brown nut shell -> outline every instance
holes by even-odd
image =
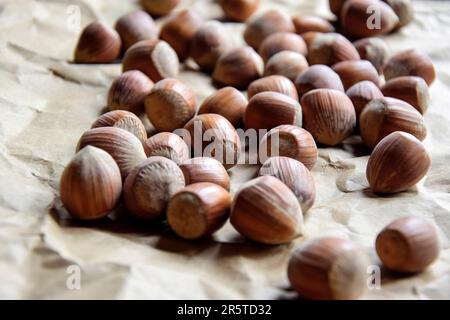
[[[247,92],[249,99],[250,99],[255,95],[261,92],[276,92],[284,94],[298,101],[298,94],[295,86],[292,81],[285,77],[277,75],[273,75],[253,81],[249,86]]]
[[[267,62],[265,66],[264,76],[279,75],[284,76],[294,82],[298,76],[308,68],[308,63],[305,57],[298,53],[290,51],[281,51],[270,58]]]
[[[411,0],[382,0],[385,2],[392,8],[398,17],[399,18],[399,22],[396,27],[397,29],[407,25],[408,24],[414,19],[414,11],[413,4]]]
[[[359,123],[359,118],[362,111],[368,103],[373,100],[383,98],[383,94],[376,84],[370,81],[365,80],[357,83],[352,86],[347,90],[346,94],[351,100],[355,109],[357,120]]]
[[[329,3],[330,11],[335,14],[338,18],[341,16],[341,11],[344,4],[347,0],[329,0]]]
[[[145,40],[156,39],[158,35],[156,27],[154,21],[150,15],[145,12],[141,10],[137,10],[126,14],[120,17],[117,21],[115,25],[115,29],[121,37],[124,52],[134,44],[140,41]]]
[[[372,82],[379,87],[380,79],[379,75],[373,64],[366,60],[356,60],[354,61],[344,61],[336,64],[332,68],[340,77],[344,86],[345,90],[349,89],[353,85],[361,81],[367,80]]]
[[[260,46],[258,51],[260,55],[266,63],[272,56],[282,51],[289,51],[296,52],[305,56],[307,55],[308,51],[307,46],[302,37],[294,33],[286,32],[278,32],[270,35],[264,39]]]
[[[181,137],[173,133],[167,132],[161,132],[151,137],[144,142],[144,149],[147,157],[158,156],[164,157],[169,159],[173,161],[178,165],[179,165],[189,158],[189,149],[187,145]]]
[[[295,26],[296,32],[297,34],[301,35],[307,32],[314,32],[327,33],[336,31],[331,23],[324,19],[317,16],[298,15],[293,17],[293,22]]]
[[[342,82],[338,74],[329,67],[325,65],[313,65],[308,68],[296,78],[295,83],[300,99],[307,93],[313,90],[318,89],[332,89],[344,92],[344,87]]]
[[[188,185],[201,182],[207,182],[214,183],[218,185],[227,190],[230,190],[230,178],[224,166],[220,162],[213,158],[205,157],[199,157],[186,160],[181,164],[180,163],[180,168],[183,172],[187,186]]]
[[[403,77],[393,78],[385,83],[385,84],[381,89],[384,95],[388,97],[393,97],[405,101],[411,105],[422,114],[425,114],[427,110],[430,103],[430,95],[428,86],[425,80],[419,77],[409,76],[405,76]]]
[[[168,14],[169,13],[179,4],[180,0],[140,0],[140,3],[145,10],[152,15],[157,16],[163,16]]]
[[[219,0],[219,3],[227,18],[233,21],[241,22],[245,22],[258,8],[261,0]]]
[[[310,46],[309,49],[308,59],[310,64],[322,64],[330,66],[342,61],[353,60],[359,60],[360,58],[359,53],[350,41],[340,34],[332,33],[323,33],[316,36]]]
[[[367,37],[369,38],[364,38],[357,41],[353,43],[361,58],[362,59],[370,61],[380,74],[383,72],[383,68],[388,58],[389,54],[389,50],[387,45],[385,41],[380,38],[374,37]]]

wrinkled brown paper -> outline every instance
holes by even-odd
[[[319,236],[338,236],[352,239],[362,245],[371,255],[374,264],[379,264],[373,249],[375,236],[379,230],[394,219],[406,215],[417,215],[425,218],[437,227],[443,248],[439,260],[423,274],[399,278],[384,270],[381,288],[369,290],[363,298],[386,299],[450,299],[450,108],[450,2],[416,1],[417,18],[410,26],[386,38],[393,52],[412,47],[426,50],[436,64],[438,79],[432,88],[432,104],[426,117],[429,133],[425,143],[432,155],[433,165],[426,179],[411,191],[390,197],[377,197],[367,190],[365,171],[367,152],[357,138],[350,138],[343,148],[321,149],[319,161],[313,171],[317,187],[317,202],[307,215],[305,235],[289,245],[269,247],[245,242],[228,223],[211,241],[187,242],[176,237],[167,229],[130,221],[120,209],[110,218],[98,222],[84,223],[72,220],[62,207],[58,195],[59,177],[64,167],[73,156],[77,140],[103,110],[109,85],[120,72],[120,65],[76,65],[69,63],[80,31],[70,28],[74,10],[81,10],[81,26],[95,19],[101,19],[112,25],[119,16],[137,7],[133,1],[81,0],[40,1],[24,0],[2,0],[0,7],[0,298],[46,298],[181,299],[272,299],[297,297],[287,282],[286,269],[289,253],[304,240]],[[262,10],[272,7],[280,8],[291,14],[313,13],[329,17],[326,1],[293,0],[263,1]],[[179,77],[193,88],[201,101],[215,90],[208,76],[185,69]],[[179,8],[190,7],[208,19],[221,17],[221,10],[213,0],[183,1]],[[239,166],[231,171],[234,193],[242,182],[253,177],[259,168],[250,166]],[[244,25],[228,23],[230,41],[236,45],[243,43],[241,35]],[[77,290],[66,284],[73,271],[72,264],[81,267],[81,288]]]

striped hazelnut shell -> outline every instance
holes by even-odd
[[[373,65],[369,61],[365,60],[357,60],[349,61],[345,61],[335,64],[332,68],[340,77],[344,86],[345,90],[349,89],[353,85],[361,81],[367,80],[372,82],[379,87],[380,79],[379,74]]]
[[[173,133],[169,132],[163,132],[156,134],[149,138],[144,142],[144,149],[147,157],[155,156],[159,156],[167,158],[173,161],[178,165],[179,165],[189,158],[189,149],[187,145],[181,137]]]
[[[373,100],[383,98],[383,94],[379,88],[371,81],[365,80],[355,84],[349,88],[346,92],[347,95],[351,100],[355,109],[356,114],[357,118],[357,122],[359,122],[359,117],[362,111],[367,104]]]
[[[264,40],[259,47],[258,51],[260,55],[266,63],[273,55],[282,51],[289,51],[296,52],[305,56],[307,55],[308,50],[306,44],[301,36],[294,33],[288,32],[278,32],[270,35],[266,38]]]
[[[121,37],[122,41],[124,52],[134,44],[138,42],[143,40],[156,39],[158,35],[155,23],[151,16],[145,12],[141,10],[135,10],[120,17],[117,21],[115,25],[115,29]]]
[[[180,168],[183,172],[187,186],[188,185],[201,182],[207,182],[214,183],[218,185],[227,190],[230,190],[230,178],[224,166],[217,160],[213,158],[205,157],[199,157],[195,158],[189,159],[180,164]]]
[[[277,75],[273,75],[256,80],[252,82],[249,86],[247,90],[248,98],[251,99],[255,95],[261,92],[276,92],[284,94],[298,101],[298,94],[295,86],[292,81],[287,78],[283,76]]]
[[[351,60],[359,60],[360,58],[359,53],[350,41],[340,34],[332,33],[323,33],[325,34],[320,34],[315,37],[309,48],[308,59],[310,64],[322,64],[330,66],[342,61]]]
[[[425,80],[419,77],[411,76],[404,76],[402,77],[394,78],[386,82],[381,89],[384,95],[388,97],[396,98],[404,101],[408,103],[418,110],[421,114],[425,114],[427,110],[430,103],[430,95],[428,86]]]
[[[358,40],[353,43],[361,58],[362,59],[370,61],[380,74],[383,72],[383,68],[387,60],[389,55],[389,51],[388,47],[386,43],[383,39],[376,37],[369,37]]]
[[[307,32],[317,32],[326,33],[333,32],[336,30],[331,23],[324,19],[317,16],[298,15],[293,17],[293,22],[295,26],[296,33],[300,35]]]
[[[281,51],[270,58],[265,65],[264,76],[279,75],[284,76],[294,82],[298,76],[308,68],[308,63],[305,57],[298,53],[290,51]]]
[[[308,68],[302,73],[299,75],[295,81],[295,85],[299,94],[300,99],[304,95],[310,91],[317,89],[332,89],[344,92],[344,87],[342,81],[337,73],[329,67],[325,65],[313,65]]]

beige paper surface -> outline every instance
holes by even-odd
[[[82,26],[95,19],[101,19],[112,25],[119,16],[137,7],[133,1],[79,0],[40,1],[24,0],[2,0],[0,7],[0,298],[39,299],[45,298],[192,299],[265,299],[292,298],[296,296],[289,288],[286,273],[287,262],[291,251],[306,239],[331,235],[349,238],[358,242],[371,254],[374,264],[378,263],[373,247],[374,239],[378,231],[395,218],[406,215],[423,216],[437,227],[443,249],[440,258],[426,273],[398,279],[383,271],[382,289],[368,291],[363,298],[386,299],[450,299],[450,61],[450,2],[416,1],[417,19],[410,26],[386,39],[393,52],[412,47],[421,48],[429,53],[436,64],[438,79],[431,89],[432,103],[426,118],[430,133],[425,143],[432,155],[433,165],[427,177],[416,189],[395,196],[380,198],[366,190],[365,167],[369,157],[357,138],[349,139],[343,149],[332,148],[320,150],[320,159],[313,171],[317,187],[317,201],[307,215],[304,237],[284,246],[269,247],[245,242],[228,223],[212,240],[193,243],[181,240],[170,233],[168,229],[130,221],[121,210],[107,220],[89,223],[81,223],[70,218],[62,208],[57,191],[61,172],[72,157],[78,138],[103,111],[110,82],[120,73],[120,65],[85,66],[69,64],[79,32],[70,28],[73,10],[81,10]],[[277,6],[290,14],[315,13],[329,18],[326,1],[292,0],[264,1],[260,10]],[[215,90],[207,76],[191,71],[183,71],[180,78],[193,88],[201,101]],[[213,0],[186,0],[180,7],[190,7],[206,18],[220,18],[221,12]],[[258,167],[240,166],[231,171],[233,191],[257,172]],[[81,269],[81,290],[70,290],[66,285],[70,265],[79,265]],[[241,43],[242,25],[229,23],[227,27],[231,41],[237,45]]]

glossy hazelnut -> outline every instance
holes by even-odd
[[[380,74],[383,72],[383,68],[388,58],[389,54],[389,50],[387,45],[385,41],[380,38],[374,37],[370,37],[368,38],[364,38],[357,41],[353,43],[361,58],[362,59],[370,61]]]
[[[219,3],[227,18],[233,21],[244,22],[257,10],[261,0],[219,0]]]
[[[377,144],[370,157],[368,162],[366,174],[371,188],[374,193],[391,194],[405,191],[417,184],[425,176],[429,169],[431,164],[431,160],[425,148],[421,142],[411,134],[404,132],[397,131],[388,135]]]
[[[94,21],[84,28],[81,34],[76,47],[74,55],[74,63],[110,63],[116,60],[120,56],[122,42],[119,35],[116,31],[102,23]]]
[[[174,232],[179,236],[185,239],[192,240],[206,237],[211,235],[222,227],[228,219],[232,200],[228,191],[216,184],[205,182],[188,185],[179,191],[173,196],[169,202],[167,210],[167,217],[168,223]]]
[[[284,94],[276,92],[262,92],[257,94],[250,99],[244,115],[244,123],[246,128],[258,130],[264,129],[269,130],[280,125],[286,124],[302,126],[302,109],[298,101]]]
[[[363,110],[360,116],[360,128],[361,136],[364,142],[368,147],[373,148],[386,136],[395,131],[401,131],[409,133],[413,135],[420,140],[424,140],[427,134],[427,130],[425,122],[421,114],[409,104],[403,101],[393,98],[387,97],[370,101]]]
[[[332,68],[340,77],[344,86],[345,91],[355,84],[361,81],[367,80],[372,82],[379,87],[380,79],[379,74],[373,65],[369,61],[365,60],[348,60],[350,61],[345,61],[335,64]]]
[[[359,53],[350,41],[342,35],[334,33],[323,33],[316,36],[310,46],[309,49],[308,59],[310,64],[322,64],[330,66],[342,61],[351,60],[359,60],[360,58]]]
[[[367,269],[370,264],[370,260],[366,253],[357,245],[349,240],[331,237],[314,239],[309,241],[301,247],[294,251],[289,261],[288,268],[288,277],[292,286],[301,297],[309,299],[324,300],[347,300],[356,299],[363,295],[367,287]]]
[[[91,146],[88,146],[79,152],[66,167],[62,174],[60,184],[60,190],[61,200],[64,206],[73,217],[84,220],[90,220],[104,217],[118,205],[122,191],[122,181],[120,171],[114,159],[106,152],[102,150]]]
[[[351,135],[356,125],[356,114],[352,102],[343,92],[331,89],[318,89],[309,92],[302,97],[301,102],[303,111],[304,121],[304,128],[310,132],[317,142],[330,146],[334,146],[340,143]]]
[[[243,127],[243,118],[246,106],[247,106],[248,102],[244,95],[239,91],[232,87],[226,87],[221,89],[220,89],[210,96],[205,99],[198,110],[198,114],[204,114],[209,113],[218,114],[224,117],[236,128]]]
[[[152,15],[157,16],[163,16],[168,14],[169,13],[179,4],[180,0],[140,0],[140,3],[146,11]]]
[[[278,53],[282,51],[289,51],[296,52],[303,55],[307,55],[308,51],[306,44],[301,36],[294,33],[286,32],[278,32],[270,35],[264,39],[260,46],[258,51],[260,55],[264,61],[268,61],[271,57]]]
[[[359,118],[362,111],[368,103],[373,100],[383,98],[383,94],[380,90],[377,85],[370,81],[365,80],[357,83],[352,86],[348,89],[346,93],[352,102],[355,109],[357,120],[359,123]]]
[[[283,182],[295,195],[302,209],[302,212],[305,213],[313,206],[316,195],[315,183],[312,175],[308,169],[300,162],[294,159],[286,157],[280,157],[272,157],[267,160],[260,169],[259,174],[261,176],[272,176]]]
[[[281,51],[270,58],[267,62],[265,66],[264,76],[279,75],[284,76],[294,82],[297,77],[300,74],[308,68],[308,63],[305,57],[298,53],[290,51]]]
[[[295,85],[299,94],[300,98],[310,91],[317,89],[332,89],[344,92],[344,87],[340,78],[338,74],[329,67],[325,65],[313,65],[306,69],[304,72],[299,75],[295,81]]]
[[[385,84],[381,89],[384,95],[388,97],[396,98],[404,101],[408,103],[418,110],[422,114],[426,113],[428,106],[430,102],[430,95],[428,86],[426,82],[422,78],[413,76],[406,76],[402,77],[394,78],[385,83]]]
[[[382,0],[385,2],[392,8],[398,17],[399,18],[399,22],[396,27],[396,28],[400,28],[407,25],[408,24],[414,19],[414,10],[413,5],[411,0]]]
[[[126,14],[120,17],[117,21],[115,25],[115,29],[121,37],[123,48],[125,51],[129,48],[134,44],[140,41],[145,40],[156,39],[158,35],[156,27],[154,21],[150,15],[145,12],[141,10],[137,10]]]
[[[178,165],[179,165],[189,158],[189,149],[187,145],[181,137],[173,133],[167,132],[161,132],[151,137],[144,142],[144,149],[147,157],[158,156],[164,157],[169,159],[173,161]]]
[[[158,40],[145,40],[136,43],[127,50],[123,59],[123,71],[138,70],[147,75],[152,81],[156,82],[166,78],[176,77],[179,72],[179,61],[176,53],[169,44],[164,41]]]
[[[195,115],[196,109],[196,98],[194,92],[187,86],[178,80],[174,79],[165,79],[156,83],[145,100],[145,109],[148,117],[153,126],[158,130],[161,131],[171,132],[182,127]]]
[[[124,185],[124,200],[125,206],[129,214],[137,219],[148,220],[157,220],[165,217],[167,204],[171,197],[185,186],[184,176],[181,170],[173,161],[164,157],[155,156],[146,159],[138,164],[131,172],[126,179]]]
[[[250,99],[255,95],[262,92],[276,92],[284,94],[294,99],[294,100],[298,100],[298,94],[295,86],[292,81],[285,77],[277,75],[273,75],[253,81],[249,86],[247,92],[249,99]]]
[[[269,244],[274,245],[287,243],[301,235],[303,227],[303,216],[301,208],[294,193],[282,182],[277,178],[270,176],[263,176],[243,184],[237,194],[232,205],[230,221],[239,233],[251,240],[265,244]]]
[[[378,235],[376,239],[376,250],[378,255],[385,266],[390,269],[399,272],[411,273],[422,272],[438,258],[440,250],[438,236],[434,227],[428,222],[422,218],[411,216],[396,219],[383,229]]]
[[[230,190],[230,178],[224,166],[217,160],[213,158],[205,157],[198,157],[196,158],[188,159],[183,162],[180,166],[180,168],[183,172],[185,179],[187,185],[203,182],[207,182],[214,183],[218,185],[227,190]]]
[[[324,19],[317,16],[299,15],[293,17],[293,21],[297,34],[301,35],[307,32],[317,32],[326,33],[333,32],[336,30],[331,23]]]

